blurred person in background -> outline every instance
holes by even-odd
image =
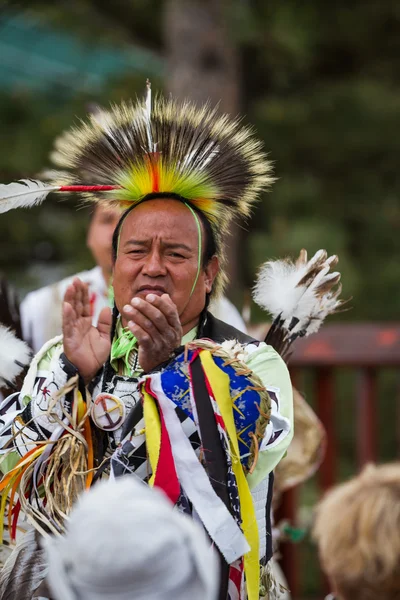
[[[244,320],[240,313],[233,303],[224,295],[212,300],[209,307],[210,313],[218,319],[223,321],[242,332],[247,334],[247,328]]]
[[[58,282],[29,293],[22,302],[20,307],[22,330],[22,336],[36,353],[47,341],[62,333],[62,305],[65,292],[76,276],[89,286],[90,307],[93,325],[97,325],[98,318],[102,309],[108,306],[112,306],[112,291],[110,287],[112,282],[112,236],[121,214],[121,210],[96,204],[90,223],[87,235],[86,243],[96,263],[94,268],[68,277]],[[215,316],[246,334],[246,326],[238,310],[224,295],[211,301],[210,312]]]
[[[317,507],[313,534],[318,546],[319,554],[323,569],[328,577],[333,591],[327,598],[342,600],[399,600],[400,593],[400,462],[379,466],[369,465],[357,476],[348,482],[339,485],[327,493]]]
[[[44,543],[48,566],[47,583],[52,600],[216,600],[218,591],[218,560],[216,552],[210,545],[202,528],[177,510],[161,491],[149,488],[134,476],[126,476],[112,481],[101,482],[81,497],[71,513],[64,536],[47,537]],[[42,586],[38,593],[47,594],[47,590]]]
[[[111,250],[113,233],[122,211],[95,204],[87,235],[86,243],[96,263],[95,267],[90,270],[73,275],[53,284],[29,293],[22,302],[20,307],[23,339],[29,343],[35,353],[48,341],[62,332],[62,303],[66,290],[76,276],[89,285],[90,308],[94,326],[96,326],[100,312],[103,308],[109,305],[109,289],[112,273],[112,255]]]

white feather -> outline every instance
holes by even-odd
[[[116,140],[115,133],[113,126],[114,124],[112,115],[109,111],[102,108],[98,107],[98,109],[90,115],[92,122],[96,123],[99,128],[103,132],[108,136],[114,140]],[[126,142],[127,141],[127,137],[125,132],[121,133]],[[68,135],[68,131],[67,134],[63,134],[60,138],[62,141],[64,135]],[[55,145],[58,146],[58,141],[57,139]]]
[[[323,296],[319,304],[315,306],[313,311],[311,312],[309,322],[304,324],[307,336],[317,332],[325,319],[329,314],[333,314],[343,303],[343,301],[338,299],[338,297],[341,291],[340,285],[337,291],[328,293]]]
[[[253,299],[259,306],[270,313],[274,319],[280,314],[285,321],[292,314],[300,299],[304,291],[297,287],[299,283],[306,273],[307,269],[306,265],[297,266],[289,260],[277,260],[267,262],[261,266],[253,292]]]
[[[292,331],[297,332],[303,331],[307,326],[310,320],[315,319],[325,305],[328,292],[322,295],[318,294],[318,288],[322,285],[328,284],[331,280],[334,287],[341,275],[337,272],[329,273],[329,264],[327,267],[325,262],[321,269],[314,279],[307,285],[298,286],[302,293],[297,305],[295,307],[291,316],[299,320],[299,322]]]
[[[150,152],[156,152],[156,144],[153,143],[152,131],[151,126],[152,101],[151,84],[149,78],[146,81],[144,104],[143,108],[145,121],[146,121],[147,129],[148,145]]]
[[[11,382],[11,384],[24,368],[15,362],[16,360],[23,365],[28,365],[31,359],[31,351],[28,345],[24,342],[16,337],[12,331],[6,327],[0,324],[0,378]]]
[[[49,192],[54,191],[59,189],[59,187],[46,184],[38,180],[24,179],[17,182],[5,185],[4,184],[0,185],[0,213],[5,213],[12,209],[24,207],[31,207],[39,204],[45,199]]]
[[[151,119],[151,108],[152,110],[151,98],[152,94],[151,89],[151,84],[149,79],[146,80],[145,99],[145,106],[149,123]]]
[[[337,256],[328,257],[325,250],[319,250],[307,263],[307,254],[303,249],[296,263],[289,260],[268,261],[261,267],[253,293],[253,299],[260,307],[269,312],[275,320],[279,315],[283,322],[282,326],[288,330],[294,318],[299,322],[290,331],[290,335],[302,334],[309,335],[317,331],[327,315],[335,311],[343,303],[338,298],[341,288],[337,286],[341,275],[337,272],[330,272],[330,268],[337,263]],[[321,286],[325,291],[321,293]]]

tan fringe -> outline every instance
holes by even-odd
[[[88,415],[88,409],[79,423],[77,411],[78,376],[76,375],[51,397],[46,414],[56,423],[64,427],[67,433],[55,442],[42,442],[54,444],[54,448],[46,463],[46,475],[43,482],[43,488],[46,505],[42,507],[28,501],[25,497],[29,490],[36,461],[27,469],[21,479],[18,491],[21,507],[31,522],[42,534],[50,531],[56,534],[64,531],[64,524],[75,502],[85,489],[86,477],[88,472],[87,449],[87,443],[82,432],[85,419]],[[54,407],[58,404],[61,397],[74,390],[75,397],[73,414],[69,416],[63,408],[63,415],[67,417],[68,424],[64,423],[54,411]],[[91,397],[87,394],[86,402],[89,407]]]

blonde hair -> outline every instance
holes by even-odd
[[[400,462],[381,466],[368,465],[361,474],[350,481],[338,486],[328,493],[317,506],[313,537],[317,541],[323,569],[336,587],[337,591],[344,600],[400,600]]]

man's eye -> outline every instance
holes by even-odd
[[[169,256],[176,258],[184,259],[185,257],[183,255],[176,252],[171,252],[170,251]]]

